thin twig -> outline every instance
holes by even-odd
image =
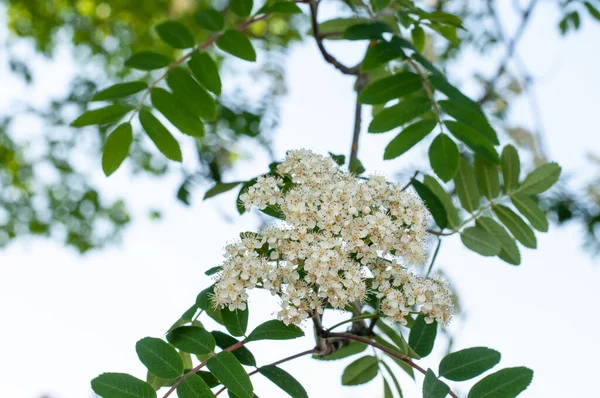
[[[355,89],[356,93],[355,116],[354,121],[353,136],[349,161],[348,165],[351,165],[353,161],[357,159],[358,150],[359,146],[359,141],[361,128],[362,114],[362,104],[359,100],[359,95],[366,85],[368,80],[368,75],[364,74],[359,74],[356,82]]]
[[[426,273],[425,277],[428,277],[430,274],[432,270],[436,260],[441,246],[442,241],[443,240],[438,237],[438,243],[431,261],[428,269]]]
[[[334,329],[345,324],[353,322],[360,320],[371,319],[376,319],[382,317],[386,317],[386,315],[382,314],[364,314],[366,315],[362,315],[348,319],[345,320],[335,324],[324,331],[328,333]]]
[[[410,57],[406,59],[420,77],[424,88],[431,103],[434,111],[434,115],[442,132],[443,132],[443,127],[441,119],[438,105],[434,97],[433,92],[430,85],[426,74],[422,71],[417,62],[416,62]]]
[[[418,169],[417,171],[414,172],[414,174],[406,185],[401,188],[401,191],[405,191],[413,182],[418,175],[419,173]]]

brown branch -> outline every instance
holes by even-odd
[[[357,159],[361,126],[362,116],[362,104],[359,100],[359,95],[366,85],[368,81],[368,75],[364,74],[359,74],[355,85],[356,95],[355,113],[353,135],[350,156],[348,165],[351,165],[353,161]]]
[[[426,375],[426,370],[424,369],[409,358],[385,346],[366,338],[348,333],[330,333],[325,337],[330,338],[339,338],[357,341],[369,345],[378,349],[393,357],[398,359],[404,362],[410,366],[417,370],[424,375]],[[449,391],[450,397],[459,398],[453,391]]]
[[[319,27],[317,18],[317,14],[319,2],[315,0],[309,2],[311,14],[311,20],[313,32],[317,45],[325,61],[331,64],[340,71],[345,74],[350,75],[359,75],[360,72],[359,65],[353,67],[349,67],[343,64],[327,51],[323,43],[324,36],[320,36]]]

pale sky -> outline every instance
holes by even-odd
[[[135,342],[146,336],[160,337],[211,281],[203,272],[221,262],[222,247],[242,231],[257,227],[254,216],[238,217],[234,206],[235,192],[201,203],[201,193],[196,193],[193,207],[187,208],[174,201],[178,177],[157,180],[130,176],[125,167],[108,180],[101,175],[100,165],[91,164],[96,182],[111,195],[126,196],[136,219],[119,245],[81,257],[52,240],[22,239],[0,253],[0,390],[5,398],[69,398],[92,397],[89,381],[102,372],[127,372],[143,379],[146,371],[135,354]],[[538,251],[522,249],[523,265],[514,268],[497,259],[484,258],[464,249],[455,236],[443,244],[438,263],[459,293],[467,317],[452,324],[456,349],[486,345],[503,353],[500,367],[527,366],[535,371],[533,383],[521,397],[587,397],[595,394],[600,344],[597,338],[600,273],[598,261],[581,250],[581,232],[577,225],[559,228],[552,225],[550,233],[538,235]],[[560,40],[556,25],[558,16],[553,6],[541,4],[518,50],[540,81],[538,93],[551,158],[562,165],[565,173],[591,175],[583,155],[590,150],[600,151],[597,124],[600,56],[594,48],[600,37],[600,26],[584,17],[582,31]],[[289,93],[282,105],[281,124],[276,132],[275,153],[281,158],[287,149],[304,148],[347,154],[350,144],[354,98],[351,81],[322,61],[313,42],[309,41],[292,52],[287,65]],[[304,358],[284,365],[306,388],[310,397],[347,398],[384,395],[380,378],[358,388],[340,386],[343,368],[354,359],[325,363]],[[0,107],[3,113],[14,98],[46,98],[63,93],[74,66],[66,50],[50,62],[37,59],[33,62],[37,77],[46,78],[33,88],[24,87],[9,76],[5,63],[0,64]],[[415,148],[409,154],[391,162],[382,162],[383,149],[395,133],[362,136],[359,156],[369,171],[380,171],[392,178],[426,153],[426,144]],[[308,337],[284,343],[258,342],[250,346],[261,366],[313,346],[310,324],[305,325]],[[250,328],[268,319],[276,310],[277,304],[267,293],[250,296]],[[231,175],[231,180],[253,177],[267,169],[267,158],[260,156]],[[470,57],[455,70],[458,77],[473,69],[487,71],[494,69],[493,56],[484,61]],[[262,397],[285,397],[283,392],[258,375],[253,377],[256,394]],[[356,61],[362,50],[353,45],[330,46],[343,60]],[[422,379],[418,374],[416,384],[404,376],[400,379],[406,397],[419,397]],[[433,354],[421,361],[422,366],[436,369],[446,344],[440,339]],[[165,208],[163,221],[153,223],[145,218],[149,208]],[[526,105],[517,107],[513,119],[529,124],[530,118]],[[29,134],[44,134],[44,126],[23,119]],[[469,383],[449,383],[453,390],[466,395]],[[341,318],[337,313],[324,319],[329,326]],[[224,221],[223,212],[234,218],[233,224]],[[183,154],[193,157],[189,146]]]

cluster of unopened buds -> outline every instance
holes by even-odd
[[[446,283],[436,279],[418,277],[406,267],[423,264],[426,258],[426,247],[428,212],[422,201],[413,194],[379,176],[359,178],[341,169],[330,157],[322,156],[306,150],[289,151],[286,158],[273,173],[260,178],[239,197],[247,211],[255,207],[279,212],[285,221],[271,226],[257,233],[242,234],[241,240],[227,246],[222,270],[217,276],[213,299],[214,305],[232,310],[245,309],[249,290],[257,288],[267,289],[282,300],[279,318],[286,323],[298,324],[315,313],[322,313],[326,303],[337,309],[365,301],[368,294],[376,294],[379,304],[376,310],[395,322],[406,324],[406,318],[412,310],[424,313],[428,322],[448,323],[453,309],[452,295]]]

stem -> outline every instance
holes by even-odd
[[[365,314],[342,321],[332,326],[325,330],[326,333],[328,333],[334,329],[345,324],[354,322],[359,320],[370,319],[376,319],[382,317],[386,317],[386,315],[382,314]]]
[[[173,385],[165,394],[162,398],[167,398],[179,385],[185,378],[196,373],[205,366],[208,361],[217,354],[213,353],[211,356],[197,366],[186,373],[175,381]],[[234,351],[244,345],[246,341],[241,341],[223,350],[224,351],[230,351],[228,352]]]
[[[417,170],[406,185],[401,189],[401,191],[405,191],[410,185],[412,185],[413,180],[418,176],[419,172],[418,170]]]
[[[424,369],[409,358],[405,356],[400,354],[395,351],[376,342],[370,340],[366,338],[348,333],[329,333],[326,338],[339,338],[358,341],[371,346],[377,348],[385,353],[402,361],[417,370],[424,375],[426,374],[426,370]],[[459,398],[456,394],[451,391],[448,393],[454,398]]]
[[[437,257],[441,246],[442,240],[441,240],[438,235],[438,243],[433,256],[425,277],[427,277],[430,275],[430,271],[431,272]]]
[[[349,161],[348,165],[351,165],[353,161],[357,159],[357,155],[358,151],[361,126],[362,114],[362,105],[359,100],[359,96],[361,92],[366,85],[368,78],[366,74],[359,74],[357,78],[356,85],[356,95],[355,114],[354,123],[353,136]]]
[[[434,98],[433,91],[426,76],[419,66],[412,58],[408,58],[407,60],[420,77],[423,85],[428,97],[431,101],[434,112],[434,114],[442,132],[443,132],[443,126],[441,121],[439,108],[437,103]]]
[[[204,50],[205,49],[217,41],[223,34],[223,32],[219,32],[211,37],[205,42],[200,44],[192,50],[178,59],[168,66],[164,73],[151,84],[145,91],[139,104],[129,118],[130,123],[134,117],[142,108],[146,99],[147,99],[151,92],[160,82],[166,78],[171,71],[190,58],[195,52]],[[251,19],[236,26],[235,30],[243,30],[256,22],[269,17],[271,14],[265,14]]]

